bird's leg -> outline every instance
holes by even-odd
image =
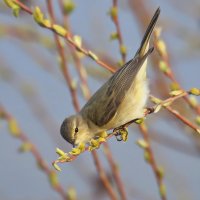
[[[144,118],[138,118],[133,120],[132,120],[125,124],[121,126],[114,129],[113,132],[116,137],[117,141],[127,141],[128,137],[128,129],[127,129],[130,124],[134,123],[141,124],[144,120]],[[154,113],[155,109],[154,107],[149,107],[145,109],[144,116],[148,115],[149,114]]]
[[[147,115],[155,112],[155,107],[147,107],[145,110],[144,115],[145,113],[145,117]]]
[[[128,131],[127,126],[126,128],[123,124],[123,126],[121,126],[117,128],[116,127],[113,131],[116,137],[117,141],[123,141],[121,140],[126,141],[127,141],[128,137]]]

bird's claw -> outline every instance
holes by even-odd
[[[128,129],[125,127],[118,127],[120,128],[115,128],[113,131],[116,137],[117,141],[122,141],[123,139],[124,142],[127,141],[128,137]]]

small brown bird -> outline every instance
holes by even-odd
[[[81,110],[80,112],[75,115],[69,117],[64,120],[61,126],[60,132],[63,138],[73,145],[77,145],[81,143],[87,143],[93,138],[98,135],[98,133],[119,127],[135,119],[144,117],[144,109],[149,93],[148,82],[146,77],[147,59],[148,55],[152,53],[153,47],[149,49],[149,43],[150,37],[157,21],[160,13],[160,8],[158,8],[149,24],[139,48],[134,57],[113,74],[110,78],[90,99]]]

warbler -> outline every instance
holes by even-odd
[[[159,16],[160,12],[160,8],[158,8],[155,13],[148,26],[141,43],[139,48],[134,57],[113,74],[105,84],[103,84],[84,106],[80,112],[65,119],[62,124],[60,130],[61,136],[75,147],[81,143],[87,143],[101,132],[117,128],[135,119],[144,117],[144,108],[146,104],[149,94],[149,90],[148,83],[146,75],[147,62],[147,58],[153,51],[153,47],[149,48],[149,40]]]

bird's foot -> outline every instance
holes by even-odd
[[[155,107],[147,107],[145,110],[145,116],[148,114],[150,114],[155,112]]]
[[[113,131],[116,137],[117,141],[123,141],[121,140],[126,141],[127,141],[128,137],[128,129],[124,126],[120,126],[122,127],[115,128]]]

